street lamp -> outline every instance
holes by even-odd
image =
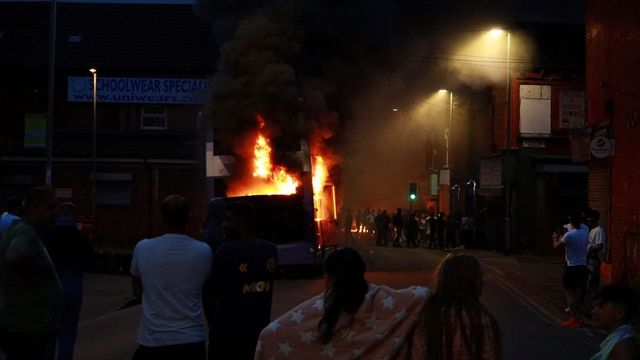
[[[505,140],[506,156],[510,156],[511,142],[511,79],[510,61],[511,41],[511,32],[501,29],[495,28],[488,33],[492,36],[498,36],[506,33],[507,46],[506,53],[507,84],[506,85],[506,131]],[[511,179],[505,176],[505,253],[509,252],[511,236]],[[511,162],[507,162],[508,165]]]
[[[97,70],[94,68],[89,69],[93,76],[93,81],[92,85],[93,91],[93,103],[92,126],[92,162],[91,185],[91,199],[92,217],[95,217],[96,211],[96,115],[97,93]]]
[[[437,92],[443,94],[449,93],[449,120],[448,129],[445,133],[446,145],[445,159],[445,163],[444,168],[447,169],[449,178],[448,185],[452,183],[452,165],[453,154],[452,150],[453,146],[452,138],[453,128],[452,129],[453,121],[453,92],[446,89],[442,89]],[[447,208],[449,213],[451,213],[452,203],[452,196],[450,190],[448,193],[448,201]]]
[[[453,123],[452,119],[453,113],[453,92],[445,89],[442,89],[437,92],[442,93],[449,93],[449,124],[447,133],[446,138],[446,147],[445,164],[445,168],[452,169],[452,157],[453,159],[452,151],[452,147],[453,143],[451,138],[453,133],[452,128]]]
[[[402,121],[402,110],[398,108],[393,108],[391,109],[394,113],[395,111],[398,115],[398,119],[401,123]]]

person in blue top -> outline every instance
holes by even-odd
[[[208,358],[216,360],[249,360],[254,358],[258,338],[261,331],[270,322],[274,277],[275,279],[278,256],[276,245],[256,237],[256,210],[250,203],[238,201],[227,205],[224,224],[227,239],[218,248],[214,256],[211,278],[204,295],[210,299],[205,301],[207,316],[209,323],[209,347]]]
[[[566,321],[562,323],[562,326],[569,327],[581,327],[583,320],[581,308],[585,295],[588,276],[587,261],[587,248],[589,240],[589,236],[588,227],[582,226],[582,217],[577,213],[570,216],[572,228],[561,237],[555,231],[552,236],[554,249],[562,243],[565,247],[565,251],[566,265],[563,277],[563,286],[568,307],[571,317]]]
[[[20,214],[22,209],[22,199],[18,197],[11,197],[7,202],[7,209],[0,217],[0,241],[6,237],[9,229],[15,220],[21,220]]]
[[[594,327],[607,331],[608,335],[600,345],[600,351],[591,358],[591,360],[630,360],[639,358],[640,354],[634,340],[635,334],[631,322],[637,312],[639,300],[637,294],[631,289],[621,285],[607,285],[602,287],[594,297],[593,302],[592,317]]]

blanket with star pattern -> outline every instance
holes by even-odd
[[[384,286],[378,286],[370,284],[368,292],[363,303],[355,314],[342,314],[335,327],[332,340],[324,345],[318,338],[318,324],[324,312],[323,295],[319,295],[304,302],[272,322],[261,333],[254,360],[302,359],[307,360],[339,360],[362,359],[383,360],[416,358],[411,345],[412,335],[424,306],[429,292],[428,288],[415,286],[405,289],[397,290]]]

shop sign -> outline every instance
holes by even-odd
[[[150,104],[202,104],[206,102],[211,82],[207,79],[154,78],[102,77],[98,76],[96,82],[97,102],[104,103],[127,103]],[[93,102],[93,78],[89,76],[82,77],[68,77],[68,102]]]
[[[601,136],[592,138],[590,149],[592,155],[597,158],[604,158],[613,155],[614,149],[614,140]]]
[[[46,144],[46,130],[47,122],[46,115],[42,114],[26,114],[24,122],[24,148],[45,148]]]

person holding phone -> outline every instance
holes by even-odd
[[[583,322],[583,317],[581,309],[584,300],[588,276],[587,261],[587,248],[589,240],[589,231],[582,226],[582,217],[579,213],[575,213],[570,217],[571,229],[561,236],[556,232],[553,233],[552,238],[554,248],[556,248],[561,244],[565,246],[565,253],[566,265],[563,277],[563,286],[570,315],[569,319],[560,325],[567,327],[581,327]]]

